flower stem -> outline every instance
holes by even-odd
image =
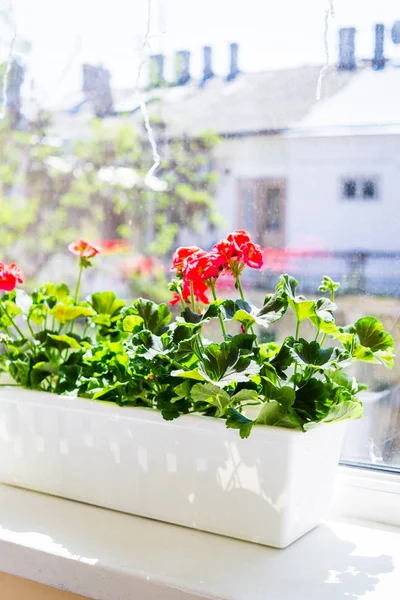
[[[182,291],[179,287],[178,292],[178,294],[180,299],[182,310],[185,310],[186,306],[186,304],[183,297],[182,292]]]
[[[236,275],[235,279],[237,288],[240,294],[242,300],[245,301],[245,299],[242,286],[240,281],[240,277]],[[253,324],[250,328],[253,335],[256,336],[256,335]]]
[[[227,334],[223,318],[220,312],[219,315],[219,319],[224,339],[226,339],[227,335]],[[215,287],[215,283],[214,283],[210,285],[214,301],[217,301],[217,297]]]
[[[74,301],[75,304],[77,301],[80,288],[82,274],[83,268],[82,260],[80,263],[80,267],[79,272],[77,284],[75,292]]]
[[[0,303],[0,304],[2,310],[5,314],[12,324],[13,326],[21,337],[21,338],[25,340],[27,338],[26,337],[22,332],[18,326],[16,324],[13,319],[9,314],[3,303]]]
[[[295,336],[295,341],[298,341],[300,327],[301,321],[299,320],[297,320]],[[297,365],[297,361],[294,366],[294,390],[296,390],[296,383]]]
[[[191,307],[193,312],[195,312],[195,302],[194,287],[192,279],[190,282],[190,287],[191,303]]]

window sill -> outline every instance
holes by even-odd
[[[12,574],[99,600],[137,600],[188,600],[197,598],[225,600],[265,600],[267,591],[270,599],[324,600],[365,596],[374,599],[395,600],[400,576],[400,558],[399,529],[363,522],[331,520],[319,527],[286,549],[278,550],[183,528],[5,486],[0,484],[0,571]]]
[[[332,518],[344,517],[360,519],[393,526],[400,527],[400,475],[393,473],[364,468],[340,466],[332,504]]]

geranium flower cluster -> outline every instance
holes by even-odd
[[[24,283],[23,274],[19,267],[14,263],[7,265],[3,263],[0,263],[0,290],[4,291],[9,292],[15,289],[17,283]]]
[[[226,239],[220,240],[208,253],[197,246],[179,247],[173,255],[171,271],[175,271],[182,284],[180,292],[175,292],[170,303],[174,305],[180,301],[188,302],[189,298],[194,297],[196,301],[208,304],[209,302],[206,292],[210,288],[215,298],[215,285],[218,278],[221,274],[231,274],[234,279],[239,290],[241,290],[239,278],[245,266],[260,269],[263,264],[263,252],[260,246],[252,242],[249,233],[243,230],[236,230],[228,235]]]

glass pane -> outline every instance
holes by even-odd
[[[300,281],[296,293],[320,298],[318,288],[324,274],[341,283],[335,299],[337,326],[351,325],[364,315],[375,315],[393,338],[397,353],[400,346],[400,235],[399,168],[400,146],[400,81],[399,6],[394,1],[337,0],[325,40],[325,1],[286,2],[186,0],[67,2],[15,0],[1,4],[0,79],[0,263],[17,263],[25,273],[24,289],[31,291],[49,281],[66,282],[74,292],[77,281],[77,257],[67,247],[79,237],[99,245],[102,254],[92,260],[93,268],[84,268],[79,296],[83,302],[94,290],[111,290],[130,304],[139,297],[148,297],[158,303],[170,302],[171,258],[176,247],[196,244],[207,250],[234,229],[247,229],[261,246],[265,262],[261,269],[246,268],[242,276],[245,299],[259,307],[275,289],[281,273],[289,273]],[[376,361],[351,363],[347,372],[370,386],[363,394],[365,417],[350,423],[342,459],[382,467],[400,468],[400,359],[390,371]],[[267,327],[253,325],[261,340],[281,344],[297,330],[292,310]],[[239,295],[232,279],[224,276],[217,283],[219,298]],[[301,322],[299,336],[315,341],[317,332],[312,318]],[[208,328],[209,339],[220,339],[219,321]],[[323,350],[340,344],[328,335],[323,340]],[[384,48],[375,25],[385,23]],[[240,333],[240,324],[229,322],[229,333]],[[171,308],[179,316],[179,304]],[[29,327],[21,316],[21,327]],[[53,327],[49,317],[45,328]]]
[[[281,193],[279,188],[269,188],[267,192],[267,224],[266,229],[269,231],[280,230],[280,213],[281,197]]]

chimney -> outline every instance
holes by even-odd
[[[397,21],[393,24],[391,32],[391,37],[394,44],[400,44],[400,21]]]
[[[381,70],[385,67],[384,49],[384,40],[385,26],[382,24],[375,24],[375,42],[374,57],[372,63],[373,69],[377,70]]]
[[[238,65],[238,44],[236,43],[231,43],[230,46],[230,69],[229,73],[227,77],[227,81],[230,81],[236,78],[236,77],[240,72]]]
[[[354,70],[356,68],[355,59],[355,34],[356,30],[353,26],[352,28],[341,28],[339,31],[339,56],[338,69],[348,71]]]
[[[21,115],[21,87],[24,80],[25,68],[22,61],[18,56],[14,56],[12,59],[8,82],[7,95],[7,107],[14,123],[18,123]]]
[[[176,78],[175,85],[183,85],[187,83],[191,78],[190,73],[190,51],[185,50],[181,50],[176,52],[175,57],[175,70]]]
[[[151,55],[149,61],[149,87],[152,88],[161,87],[165,83],[164,74],[164,70],[165,58],[163,54],[157,54],[155,55]]]
[[[83,64],[83,86],[82,90],[86,97],[86,99],[92,103],[94,113],[97,118],[102,118],[113,113],[113,101],[111,92],[110,81],[111,77],[109,71],[100,65],[96,66],[88,64]]]
[[[202,81],[203,83],[210,79],[214,76],[214,73],[212,67],[212,49],[210,46],[206,46],[204,47],[203,48],[203,60],[204,58],[203,74]]]

